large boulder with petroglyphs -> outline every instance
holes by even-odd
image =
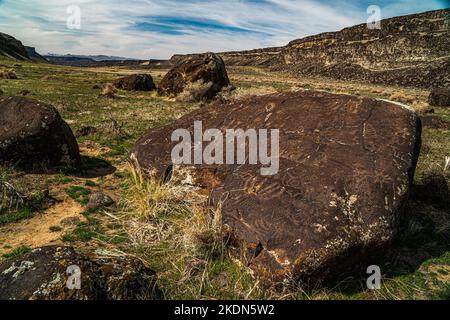
[[[264,284],[276,284],[288,279],[305,284],[316,284],[341,279],[348,275],[356,275],[373,263],[389,245],[397,230],[397,224],[408,197],[419,153],[421,137],[421,124],[417,114],[406,106],[381,100],[319,92],[303,91],[248,98],[224,105],[217,103],[189,114],[167,126],[147,131],[135,145],[130,157],[139,169],[158,174],[165,180],[178,178],[177,174],[189,172],[189,179],[179,179],[206,189],[210,195],[211,206],[221,206],[223,222],[233,239],[237,254],[252,268]],[[200,164],[198,156],[196,164],[173,164],[173,150],[180,150],[180,136],[189,135],[194,143],[200,122],[203,130],[218,129],[224,139],[216,131],[214,141],[229,142],[225,137],[228,129],[256,130],[268,129],[266,142],[264,134],[259,134],[257,142],[259,159],[256,164],[249,164],[252,157],[249,152],[246,163],[224,164]],[[210,132],[200,145],[193,146],[188,156],[194,159],[201,145],[205,152],[212,141]],[[238,144],[233,142],[232,148],[222,150],[239,153]],[[278,149],[277,136],[274,130],[278,130]]]

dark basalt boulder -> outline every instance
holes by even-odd
[[[159,298],[159,292],[156,287],[156,274],[144,266],[141,261],[126,256],[106,258],[97,258],[79,253],[71,247],[57,246],[48,246],[35,249],[29,253],[13,261],[6,261],[0,265],[0,300],[7,300],[130,300]],[[79,290],[76,281],[70,281],[70,276],[80,274]]]
[[[217,103],[189,114],[165,127],[149,130],[138,140],[130,156],[135,165],[146,172],[153,171],[167,179],[167,171],[174,177],[179,173],[188,171],[194,182],[208,190],[213,207],[221,204],[223,221],[239,245],[239,256],[252,268],[263,283],[272,284],[282,283],[286,279],[313,285],[342,279],[366,270],[389,245],[397,230],[397,223],[408,198],[419,153],[421,137],[421,123],[415,112],[403,105],[385,101],[351,96],[307,91],[246,98],[226,105]],[[260,172],[262,165],[201,165],[183,166],[183,170],[171,163],[171,150],[178,142],[171,142],[172,131],[183,127],[193,135],[194,121],[202,121],[203,129],[216,128],[223,133],[227,129],[279,129],[279,172],[272,176],[262,176]]]
[[[433,89],[430,94],[429,97],[428,101],[429,105],[437,107],[450,107],[450,88],[439,88],[437,89]]]
[[[21,97],[5,97],[0,99],[0,162],[10,162],[21,166],[30,167],[41,164],[53,166],[64,165],[77,165],[80,161],[79,147],[76,140],[69,126],[61,117],[56,109],[51,105]]]
[[[210,83],[211,85],[209,89],[205,91],[204,98],[209,99],[213,98],[223,87],[227,87],[230,83],[224,62],[220,57],[213,53],[204,53],[206,54],[191,55],[179,61],[178,64],[169,71],[162,80],[158,87],[158,93],[161,95],[175,96],[183,92],[188,84],[200,82],[206,84]]]
[[[113,84],[116,88],[125,90],[130,91],[151,91],[156,90],[156,86],[153,81],[153,79],[150,75],[144,74],[137,74],[133,75],[127,76],[113,82]]]

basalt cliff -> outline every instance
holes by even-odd
[[[353,80],[379,84],[407,86],[427,88],[438,87],[448,87],[450,83],[450,9],[446,9],[381,20],[381,29],[369,29],[365,23],[347,28],[337,32],[329,32],[292,41],[287,46],[236,52],[225,52],[220,54],[228,66],[253,66],[266,67],[272,70],[285,71],[292,73],[298,76],[320,76],[349,81]],[[177,62],[182,56],[173,56],[171,62]]]

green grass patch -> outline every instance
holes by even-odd
[[[26,246],[20,246],[9,252],[3,255],[3,258],[10,260],[14,260],[20,257],[29,252],[32,250],[30,247]]]
[[[104,234],[100,222],[96,219],[92,218],[88,218],[88,220],[79,223],[73,231],[69,232],[62,236],[62,240],[66,242],[74,242],[78,241],[83,242],[87,242],[92,240],[95,238],[104,238]]]
[[[93,187],[97,186],[98,185],[94,182],[90,180],[86,180],[85,183],[86,186]]]
[[[34,215],[32,211],[28,208],[23,208],[23,209],[17,212],[7,213],[0,214],[0,225],[3,225],[11,223],[15,223],[19,222],[23,220],[32,218]]]
[[[88,204],[89,200],[89,197],[91,193],[91,190],[81,186],[71,186],[67,188],[66,187],[65,191],[71,198],[79,203],[84,206]]]

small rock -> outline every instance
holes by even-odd
[[[60,221],[61,226],[68,227],[74,226],[78,225],[81,221],[82,220],[78,217],[76,216],[73,216],[65,218]]]
[[[228,274],[225,272],[221,272],[220,275],[219,273],[215,279],[215,281],[220,288],[226,288],[229,284],[230,279],[229,278]]]
[[[149,91],[156,90],[156,85],[155,85],[151,76],[146,74],[134,74],[136,75],[131,75],[117,80],[113,83],[116,88],[131,91]]]
[[[88,136],[97,133],[97,128],[90,126],[86,126],[79,128],[75,133],[76,138]]]
[[[450,88],[439,88],[431,91],[428,101],[428,102],[431,106],[442,107],[450,106]]]
[[[19,92],[18,95],[23,96],[27,96],[31,94],[31,91],[27,90],[23,90]]]
[[[191,277],[193,277],[197,276],[203,272],[206,266],[206,261],[200,259],[194,258],[192,259],[188,259],[185,261],[186,265],[186,269],[188,273]]]
[[[107,195],[102,192],[95,192],[91,194],[89,201],[86,208],[90,211],[94,211],[101,208],[110,206],[114,204],[114,201]]]

